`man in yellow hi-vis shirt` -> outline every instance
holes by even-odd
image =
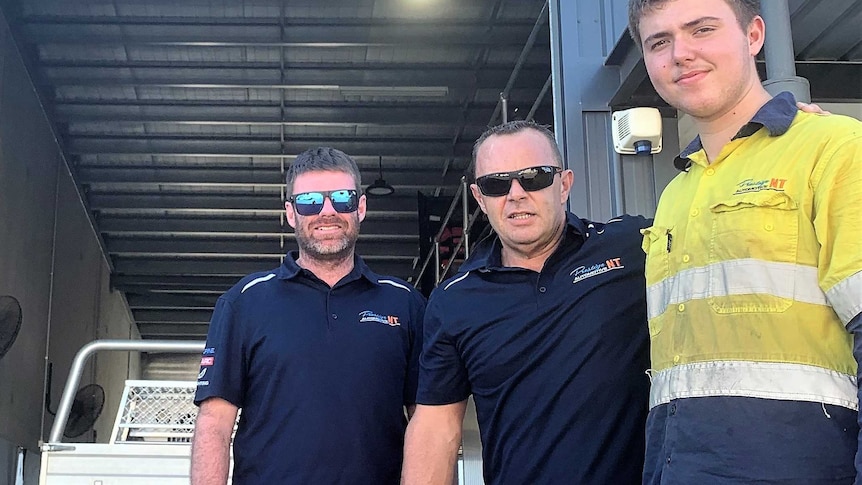
[[[662,194],[653,226],[644,231],[652,375],[644,483],[852,483],[857,474],[853,463],[859,444],[857,367],[862,351],[862,123],[852,118],[799,113],[789,92],[772,97],[761,86],[754,60],[763,45],[765,28],[757,0],[630,0],[630,31],[643,52],[650,79],[663,99],[692,117],[699,135],[674,161],[680,172]]]

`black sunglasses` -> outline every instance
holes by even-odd
[[[512,180],[517,179],[524,191],[536,191],[544,189],[548,187],[553,183],[555,175],[562,172],[562,168],[553,166],[536,166],[509,172],[494,173],[481,176],[476,179],[476,184],[483,195],[494,197],[504,196],[508,194],[511,186]]]
[[[329,198],[334,209],[340,213],[350,213],[356,211],[358,207],[358,195],[356,190],[350,189],[344,189],[343,190],[312,192],[307,192],[294,195],[287,200],[293,204],[297,213],[303,216],[309,216],[319,214],[323,207],[325,198]]]

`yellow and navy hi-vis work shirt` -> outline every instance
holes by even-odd
[[[710,164],[698,138],[676,159],[677,168],[684,170],[663,191],[653,226],[644,230],[643,248],[647,254],[646,272],[652,373],[650,408],[682,398],[713,396],[737,396],[792,401],[807,401],[858,409],[855,361],[852,354],[852,337],[844,326],[862,310],[862,122],[843,116],[826,116],[797,112],[791,95],[783,93],[769,101]]]

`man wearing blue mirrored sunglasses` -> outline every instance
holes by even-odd
[[[414,409],[425,298],[403,280],[375,274],[355,252],[360,224],[366,216],[366,196],[361,194],[361,176],[354,160],[340,150],[319,148],[300,153],[286,174],[286,220],[294,229],[298,249],[288,253],[278,269],[247,276],[218,300],[202,358],[195,402],[200,405],[192,453],[192,484],[226,483],[229,471],[229,444],[238,410],[243,409],[233,443],[233,483],[326,484],[396,484],[399,480],[406,417]]]

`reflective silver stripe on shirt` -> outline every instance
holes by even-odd
[[[862,271],[859,271],[835,285],[826,292],[826,296],[832,305],[836,313],[845,325],[849,323],[851,319],[862,312]]]
[[[801,302],[828,306],[829,302],[818,284],[818,271],[816,267],[785,263],[770,262],[756,259],[741,259],[718,262],[706,266],[687,269],[648,287],[647,291],[648,315],[650,319],[660,316],[669,306],[693,300],[744,294],[768,294]]]
[[[248,289],[259,283],[267,281],[275,277],[277,275],[273,273],[262,277],[256,278],[251,281],[245,285],[241,291],[242,294]]]
[[[679,365],[651,374],[650,408],[669,402],[674,399],[713,396],[732,396],[816,402],[835,405],[858,410],[856,377],[816,366],[787,363],[736,361],[713,361]]]

